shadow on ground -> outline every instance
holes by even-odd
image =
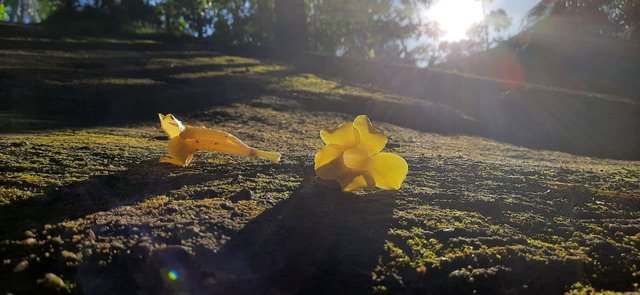
[[[44,224],[56,224],[62,221],[85,216],[93,213],[107,210],[117,207],[136,203],[149,196],[155,195],[186,184],[202,182],[203,178],[198,176],[194,176],[188,179],[183,177],[176,181],[170,181],[167,177],[176,167],[158,163],[158,159],[151,159],[140,162],[124,171],[119,173],[91,177],[86,180],[78,182],[59,188],[53,188],[42,196],[14,202],[0,207],[0,224],[4,225],[0,230],[0,240],[11,240],[23,237],[26,230],[43,228]]]
[[[0,132],[24,132],[29,130],[65,127],[120,126],[156,120],[150,114],[171,112],[186,115],[209,107],[240,102],[259,95],[262,87],[254,81],[259,75],[285,70],[283,66],[265,65],[253,59],[225,56],[205,48],[203,44],[192,43],[186,44],[161,42],[157,41],[82,37],[43,36],[42,32],[33,30],[18,30],[10,26],[0,26],[0,58],[4,62],[0,67],[0,127]]]
[[[154,251],[150,259],[144,261],[129,257],[120,259],[108,269],[93,269],[90,262],[79,274],[79,282],[93,282],[92,285],[80,285],[84,293],[91,294],[111,294],[132,289],[130,285],[114,285],[110,283],[128,276],[135,289],[152,294],[177,294],[185,292],[189,294],[361,294],[371,291],[371,273],[384,249],[385,238],[391,223],[396,198],[394,192],[379,192],[361,196],[342,192],[338,188],[317,182],[313,176],[308,175],[294,195],[262,213],[239,231],[217,252],[204,247],[195,248],[191,254],[178,245],[171,245]],[[167,275],[171,269],[180,275],[177,280],[170,280]],[[110,282],[107,286],[95,282]]]

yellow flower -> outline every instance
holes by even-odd
[[[373,127],[366,115],[361,115],[356,117],[353,123],[343,123],[336,129],[332,131],[321,130],[320,136],[326,146],[315,154],[315,172],[322,179],[334,179],[339,182],[343,191],[350,191],[361,188],[372,187],[394,190],[399,189],[408,172],[408,164],[403,158],[395,154],[381,152],[388,140],[385,134]]]
[[[158,114],[162,128],[169,137],[168,150],[170,156],[160,157],[160,163],[170,163],[175,165],[184,166],[188,165],[197,151],[212,151],[230,154],[265,158],[276,163],[280,161],[280,154],[276,152],[261,151],[248,146],[239,139],[229,133],[223,131],[201,127],[195,127],[183,124],[171,114],[164,115]]]

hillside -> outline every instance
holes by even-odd
[[[540,92],[529,99],[539,100],[541,96],[551,98],[534,106],[524,106],[535,110],[527,113],[535,113],[531,120],[536,123],[519,125],[538,132],[534,126],[539,124],[538,120],[546,120],[552,123],[536,136],[547,137],[558,145],[541,143],[536,146],[596,156],[638,159],[640,140],[635,134],[640,134],[640,89],[637,82],[640,78],[640,45],[601,35],[585,20],[575,17],[554,16],[545,19],[510,40],[487,52],[475,54],[470,57],[441,64],[436,68],[457,73],[506,81],[524,88],[545,88],[552,92],[547,95]],[[523,139],[514,143],[527,145],[535,141]],[[551,135],[558,129],[565,129],[560,136]],[[578,143],[579,147],[571,147],[571,142]],[[508,91],[507,97],[513,95],[514,91]],[[562,143],[562,137],[567,138],[568,142]],[[609,144],[620,148],[605,147]],[[611,101],[603,104],[597,101]]]
[[[71,37],[26,27],[0,25],[0,228],[0,293],[18,294],[186,294],[473,294],[553,294],[609,290],[640,291],[640,162],[589,157],[522,147],[478,136],[474,128],[487,122],[476,113],[454,107],[432,91],[432,101],[375,90],[385,85],[353,86],[307,67],[213,51],[198,43],[181,45],[154,38]],[[319,181],[313,171],[313,156],[322,146],[318,130],[332,128],[362,113],[370,115],[374,125],[389,135],[388,151],[400,154],[409,162],[409,175],[400,191],[340,192],[334,183]],[[157,112],[174,114],[187,123],[229,130],[252,146],[282,152],[282,163],[202,152],[188,168],[158,164],[158,158],[166,153],[167,140],[157,121]],[[451,76],[458,81],[477,81],[465,76]],[[520,91],[533,96],[536,88]],[[462,98],[459,84],[454,96]]]
[[[442,64],[440,68],[500,79],[518,81],[555,87],[590,93],[598,93],[615,98],[640,101],[640,87],[636,86],[640,75],[640,44],[626,41],[598,34],[587,21],[577,17],[563,16],[553,16],[544,19],[530,28],[488,52],[476,54],[471,57]]]
[[[562,151],[580,155],[610,158],[640,160],[640,89],[637,82],[640,78],[640,45],[588,34],[575,34],[576,21],[550,18],[508,42],[488,52],[425,69],[408,66],[305,54],[294,55],[264,48],[253,48],[244,53],[248,56],[262,56],[279,59],[294,64],[300,69],[340,78],[343,82],[363,86],[418,99],[432,104],[437,110],[412,107],[396,112],[380,112],[384,120],[420,130],[451,134],[471,134],[532,148]]]

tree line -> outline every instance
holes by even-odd
[[[485,11],[485,19],[468,30],[469,39],[456,42],[442,42],[443,30],[437,23],[418,12],[431,7],[433,0],[198,0],[0,0],[0,20],[26,23],[43,21],[49,24],[69,23],[74,24],[81,23],[84,28],[99,25],[104,30],[116,31],[129,28],[139,32],[161,32],[205,38],[231,45],[260,45],[295,50],[307,50],[327,54],[410,64],[432,64],[447,57],[456,57],[487,49],[499,41],[498,33],[511,26],[511,19],[504,10]],[[630,39],[637,38],[640,0],[543,0],[530,11],[530,19],[540,18],[553,13],[596,13],[604,18],[605,22],[619,29],[616,33]],[[476,0],[488,3],[492,0]]]
[[[593,24],[600,34],[624,39],[636,42],[640,41],[640,0],[542,0],[530,10],[527,16],[530,22],[539,20],[551,15],[577,16]]]

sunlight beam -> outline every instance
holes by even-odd
[[[482,2],[477,0],[438,0],[431,8],[424,10],[424,15],[429,19],[438,22],[441,27],[445,32],[442,38],[443,41],[458,41],[467,38],[466,32],[473,24],[483,20]]]

